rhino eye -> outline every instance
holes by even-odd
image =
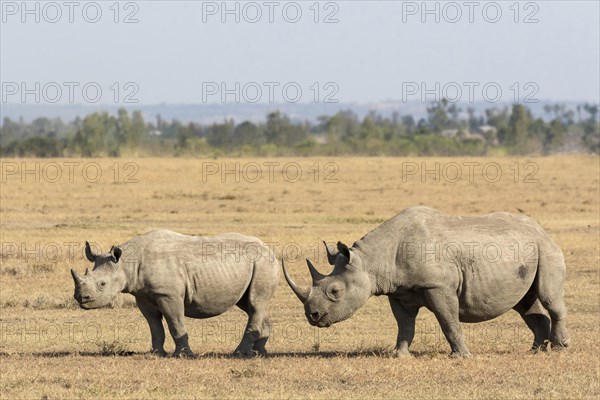
[[[343,293],[343,289],[340,288],[336,286],[334,286],[329,289],[329,297],[335,300],[339,299]]]
[[[106,281],[102,281],[101,283],[100,281],[98,286],[100,290],[103,290],[106,286],[107,282]]]

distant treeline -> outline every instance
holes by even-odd
[[[233,155],[261,156],[296,155],[369,155],[426,156],[526,154],[548,154],[567,151],[600,152],[600,125],[598,119],[599,105],[582,104],[571,110],[560,104],[544,106],[546,118],[534,117],[528,108],[521,104],[515,104],[510,108],[489,108],[484,115],[477,115],[472,107],[464,110],[444,100],[431,104],[427,110],[427,117],[417,121],[412,116],[395,113],[387,118],[373,111],[361,119],[351,111],[343,111],[331,116],[322,116],[315,122],[295,122],[280,112],[267,114],[265,122],[257,123],[246,121],[237,124],[231,119],[211,124],[183,123],[176,120],[164,121],[158,116],[155,121],[145,121],[139,110],[130,114],[123,108],[115,116],[104,112],[96,112],[66,123],[59,119],[38,118],[29,123],[4,118],[0,131],[0,152],[2,156],[32,157],[165,156],[201,155],[206,156]]]

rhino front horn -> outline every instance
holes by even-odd
[[[83,281],[81,277],[72,269],[71,270],[71,274],[76,285],[81,285]]]
[[[309,295],[310,289],[303,289],[298,286],[290,277],[285,267],[285,265],[283,257],[282,258],[282,269],[283,267],[284,276],[288,284],[293,291],[303,304],[307,301]]]

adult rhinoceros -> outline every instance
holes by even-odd
[[[326,327],[349,318],[373,296],[387,295],[398,326],[398,333],[395,351],[397,355],[406,355],[415,333],[415,319],[420,308],[425,307],[434,313],[451,348],[451,356],[469,356],[459,322],[481,322],[497,317],[514,308],[520,314],[534,334],[533,350],[540,349],[548,339],[553,346],[568,347],[570,340],[566,325],[567,314],[563,298],[563,287],[566,269],[562,252],[538,224],[528,217],[501,212],[478,217],[461,217],[448,215],[426,207],[420,206],[406,209],[359,240],[350,248],[339,242],[336,249],[326,245],[329,263],[335,267],[329,275],[323,275],[307,260],[313,283],[310,289],[301,288],[291,280],[283,264],[284,275],[291,288],[303,303],[308,322],[318,327]],[[549,311],[551,323],[544,308]]]
[[[246,356],[266,352],[265,345],[270,334],[268,307],[278,282],[279,268],[272,251],[257,238],[235,234],[226,234],[214,237],[193,237],[161,229],[133,239],[118,247],[112,247],[108,254],[95,255],[86,241],[86,255],[88,260],[94,263],[93,269],[82,276],[71,270],[75,285],[74,297],[83,309],[93,309],[108,305],[120,292],[129,293],[135,296],[138,307],[149,324],[152,340],[152,352],[161,356],[166,356],[164,348],[165,334],[162,321],[164,316],[176,346],[175,355],[193,355],[188,343],[188,336],[183,316],[194,318],[207,318],[221,314],[235,305],[248,314],[248,322],[242,339],[234,354]]]

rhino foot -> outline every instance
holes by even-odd
[[[196,356],[196,354],[192,352],[190,348],[186,347],[181,349],[176,349],[173,355],[174,357],[185,358],[195,358]]]
[[[547,347],[548,345],[548,341],[545,341],[545,342],[541,344],[537,343],[534,342],[532,346],[530,351],[532,354],[536,354],[540,352],[546,352],[548,351]]]
[[[570,344],[570,340],[569,342],[553,343],[551,343],[551,349],[554,351],[559,351],[566,350],[567,346],[568,348]]]
[[[403,349],[402,349],[396,349],[392,352],[392,356],[395,358],[409,358],[414,356],[407,350]]]
[[[234,351],[233,356],[235,357],[244,358],[248,358],[255,357],[261,353],[251,349],[247,349],[249,350],[238,350]],[[266,355],[266,351],[264,354]]]
[[[530,353],[532,354],[545,353],[547,352],[547,348],[543,346],[538,346],[540,347],[533,347],[530,349]]]
[[[159,357],[165,357],[167,356],[167,352],[163,349],[155,349],[151,350],[150,354]]]
[[[267,356],[267,352],[265,348],[265,345],[268,338],[262,338],[264,339],[260,339],[254,343],[253,348],[254,351],[259,352],[257,353],[261,356]]]
[[[268,356],[268,354],[266,350],[260,350],[254,349],[254,351],[255,355],[259,356],[264,357]]]
[[[555,335],[554,339],[551,340],[551,346],[553,350],[562,350],[570,346],[571,342],[571,337],[567,334],[563,334],[561,335]]]

